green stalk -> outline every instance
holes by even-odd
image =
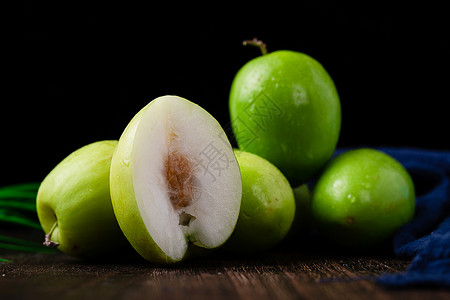
[[[45,235],[45,240],[43,244],[44,245],[48,247],[58,247],[59,245],[59,243],[51,240],[51,236],[53,232],[57,226],[58,225],[58,221],[56,220],[49,232],[46,234]]]

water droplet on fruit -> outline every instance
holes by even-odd
[[[366,188],[369,189],[372,187],[371,183],[367,182],[362,182],[361,185]]]
[[[356,197],[351,194],[348,194],[347,197],[350,201],[351,204],[352,202],[352,204],[356,202]]]
[[[298,106],[303,104],[307,103],[307,95],[306,93],[301,86],[295,86],[293,90],[293,95],[294,105]]]
[[[342,180],[339,179],[337,180],[333,183],[333,189],[339,189],[343,184]]]

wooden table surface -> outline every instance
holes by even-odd
[[[338,253],[330,254],[331,251],[317,251],[305,250],[299,247],[280,247],[270,252],[250,257],[233,257],[214,254],[208,257],[195,259],[173,266],[156,266],[140,259],[120,260],[98,263],[82,261],[60,253],[54,254],[6,253],[0,255],[12,261],[8,263],[0,263],[0,299],[183,299],[381,299],[435,299],[450,299],[450,290],[437,288],[413,288],[390,290],[379,286],[373,281],[378,274],[401,272],[407,268],[409,261],[393,257],[390,253],[364,255]]]

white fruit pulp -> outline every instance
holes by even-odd
[[[189,242],[207,248],[217,247],[226,240],[234,228],[239,212],[242,186],[239,168],[231,147],[219,123],[202,108],[184,99],[174,96],[164,96],[154,100],[150,107],[143,115],[137,128],[132,149],[133,181],[137,204],[145,225],[152,238],[165,254],[175,260],[183,258]],[[166,174],[166,162],[169,152],[176,151],[187,159],[193,176],[192,201],[190,205],[176,209],[171,202]],[[184,212],[195,217],[188,226],[179,224],[180,215]]]

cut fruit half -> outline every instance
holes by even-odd
[[[242,185],[239,167],[230,144],[220,124],[208,113],[198,105],[177,96],[163,96],[152,101],[138,113],[128,125],[120,139],[112,160],[111,171],[111,197],[115,214],[121,228],[130,243],[143,257],[152,262],[167,263],[180,261],[185,257],[190,244],[204,248],[214,248],[223,244],[230,236],[236,224],[241,203]]]

